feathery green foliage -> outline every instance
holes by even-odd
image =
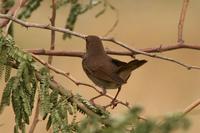
[[[12,86],[14,82],[15,78],[13,76],[6,85],[6,87],[4,89],[1,101],[0,108],[0,112],[2,112],[4,107],[7,106],[11,105],[10,104],[10,100],[12,91]]]
[[[13,62],[13,61],[18,64],[18,69],[16,75],[9,79],[10,75],[10,67],[12,66],[6,66],[5,79],[6,80],[8,80],[8,82],[4,90],[4,91],[1,102],[0,110],[3,110],[4,106],[8,106],[10,103],[10,97],[12,97],[12,104],[15,115],[15,121],[16,123],[14,131],[18,132],[18,130],[20,130],[25,133],[25,124],[29,124],[29,116],[31,115],[33,107],[35,94],[37,86],[35,74],[35,70],[33,66],[34,61],[33,61],[32,57],[18,48],[14,46],[14,41],[12,37],[8,35],[6,36],[1,35],[0,38],[0,43],[1,41],[0,48],[1,52],[0,57],[4,60],[1,60],[1,64],[6,64],[9,62]]]

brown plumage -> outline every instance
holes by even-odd
[[[120,90],[122,85],[126,83],[132,71],[141,66],[147,62],[146,60],[138,60],[136,59],[129,62],[128,63],[120,61],[109,56],[105,53],[102,42],[99,37],[91,35],[86,37],[86,53],[83,58],[82,65],[83,69],[89,78],[98,86],[104,89],[104,93],[106,93],[106,89],[117,89],[118,87],[118,91],[113,101],[115,100]],[[102,95],[97,96],[92,99],[93,100],[105,94],[100,94]]]

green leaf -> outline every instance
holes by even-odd
[[[50,112],[51,106],[50,100],[49,87],[49,83],[50,79],[49,70],[47,68],[43,68],[40,70],[41,76],[40,87],[39,91],[40,103],[40,108],[43,116],[44,116],[48,113]]]
[[[6,87],[4,89],[1,101],[0,108],[0,114],[2,112],[4,107],[7,106],[11,105],[10,104],[10,101],[11,95],[13,84],[15,80],[15,77],[12,77],[6,85]]]

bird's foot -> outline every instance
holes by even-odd
[[[113,110],[118,104],[119,103],[117,99],[113,99],[111,102],[112,108]]]
[[[105,109],[109,107],[111,107],[113,109],[117,106],[119,102],[117,101],[119,100],[113,99],[109,104],[104,106]]]

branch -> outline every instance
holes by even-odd
[[[183,39],[183,32],[184,22],[187,10],[189,4],[189,0],[183,0],[182,10],[181,10],[179,22],[178,27],[178,38],[177,42],[180,43],[184,42]]]
[[[58,56],[62,56],[77,57],[82,58],[85,53],[86,52],[78,51],[71,51],[55,50],[38,49],[24,49],[25,51],[38,55],[47,55]],[[174,45],[166,45],[168,46],[161,45],[157,47],[146,48],[140,49],[138,50],[143,51],[149,53],[158,53],[170,51],[180,49],[187,49],[200,50],[200,45],[183,44],[182,45],[176,44]],[[133,53],[130,51],[120,51],[106,50],[106,53],[109,54],[113,55],[128,56],[132,56],[137,54],[139,53]]]
[[[156,58],[163,60],[169,61],[175,63],[188,69],[188,70],[193,69],[200,69],[200,67],[196,66],[193,66],[186,64],[183,63],[174,59],[162,56],[161,56],[154,54],[149,53],[133,48],[130,47],[124,43],[116,40],[113,38],[100,37],[101,39],[105,41],[109,41],[114,43],[124,48],[129,50],[130,51],[134,54],[141,54],[149,57]],[[49,25],[40,24],[32,23],[28,23],[13,17],[8,15],[0,14],[0,18],[5,18],[10,19],[14,21],[19,24],[28,28],[28,27],[32,27],[44,29],[57,31],[59,32],[68,33],[75,36],[85,39],[86,35],[82,34],[72,31],[68,30],[70,29],[65,29],[57,27],[56,27]]]
[[[191,104],[187,107],[185,108],[183,112],[183,116],[187,115],[189,113],[198,106],[200,105],[200,98],[198,99]]]
[[[40,100],[38,96],[38,99],[35,112],[34,116],[33,121],[30,128],[29,133],[33,133],[37,124],[39,121],[39,108]]]
[[[50,19],[51,25],[54,26],[55,26],[56,12],[56,5],[55,0],[52,0],[52,17]],[[54,50],[55,48],[55,32],[53,29],[51,32],[51,41],[50,50]],[[48,59],[48,63],[51,64],[52,62],[53,56],[49,56]]]

